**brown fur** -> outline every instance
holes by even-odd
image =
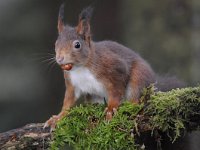
[[[77,27],[73,28],[68,26],[63,26],[59,16],[58,24],[59,36],[56,42],[56,58],[65,57],[65,59],[62,64],[71,63],[76,66],[83,66],[89,69],[92,74],[96,77],[98,81],[102,83],[106,90],[108,95],[108,106],[106,110],[106,118],[111,120],[113,112],[117,109],[120,104],[121,100],[126,97],[126,91],[129,85],[131,89],[130,95],[131,95],[130,101],[137,102],[138,98],[139,99],[142,89],[150,84],[155,82],[155,77],[154,73],[151,68],[140,56],[130,49],[122,45],[115,42],[109,41],[95,42],[91,40],[90,25],[90,14],[83,11],[88,11],[84,9],[79,18],[79,22]],[[61,112],[58,116],[58,118],[63,117],[64,112],[70,108],[74,104],[75,100],[75,90],[73,86],[67,73],[65,73],[66,87],[67,87],[64,101],[63,108]],[[73,41],[78,40],[81,44],[81,49],[78,50],[74,49]],[[47,125],[53,125],[50,123],[55,122],[50,119]]]

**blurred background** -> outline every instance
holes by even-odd
[[[45,122],[50,116],[59,112],[61,108],[65,89],[62,72],[57,65],[53,65],[47,61],[54,52],[54,44],[57,37],[57,18],[59,6],[63,2],[60,0],[1,0],[0,3],[0,120],[0,132],[19,127],[32,122]],[[196,86],[200,81],[200,0],[136,0],[77,0],[66,0],[65,13],[65,21],[72,26],[76,25],[80,11],[85,7],[92,4],[95,8],[92,23],[93,39],[97,41],[102,40],[113,40],[133,49],[149,62],[154,70],[160,75],[170,74],[175,76],[184,81],[190,86]]]

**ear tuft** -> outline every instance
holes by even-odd
[[[65,7],[64,3],[62,3],[59,9],[59,15],[58,16],[61,20],[62,21],[64,22],[64,5]]]
[[[82,11],[79,16],[79,21],[84,20],[90,21],[90,20],[92,16],[93,11],[93,7],[90,6],[86,8],[82,10]]]
[[[79,18],[79,22],[76,28],[77,33],[90,45],[91,38],[90,23],[91,15],[92,17],[93,8],[89,6],[89,7],[86,8],[80,13]]]
[[[57,26],[58,28],[58,32],[61,33],[63,31],[64,27],[64,3],[62,3],[59,9],[58,21],[58,25]]]

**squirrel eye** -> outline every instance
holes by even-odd
[[[73,45],[75,49],[80,49],[81,48],[81,44],[78,40],[74,40],[76,41],[73,41]]]

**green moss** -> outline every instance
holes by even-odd
[[[200,118],[199,110],[200,106],[200,87],[192,88],[179,89],[173,90],[169,92],[163,92],[153,93],[153,87],[144,90],[144,94],[141,100],[144,103],[134,105],[129,102],[123,102],[119,108],[117,113],[110,122],[106,122],[104,114],[105,105],[101,104],[90,104],[77,106],[71,109],[67,117],[63,118],[58,124],[53,136],[54,137],[51,145],[51,149],[55,150],[60,149],[66,144],[70,145],[75,149],[101,149],[105,150],[109,149],[139,149],[140,145],[136,142],[138,137],[142,132],[147,130],[152,131],[157,130],[165,133],[174,141],[181,136],[182,131],[186,129],[191,127],[190,122],[197,123],[193,128],[195,129],[199,127],[199,122],[195,122],[196,117]],[[148,101],[145,103],[146,99]]]
[[[150,101],[148,101],[148,106],[146,110],[146,115],[148,114],[153,117],[150,118],[150,122],[153,128],[155,128],[167,133],[171,140],[175,141],[181,134],[181,133],[189,123],[192,123],[192,116],[200,115],[200,110],[199,112],[200,104],[200,87],[196,87],[194,88],[174,89],[168,92],[159,92],[152,95]]]
[[[52,149],[58,149],[66,143],[73,146],[76,149],[122,149],[126,148],[130,145],[133,149],[135,146],[134,138],[130,134],[131,128],[133,128],[133,124],[135,117],[142,108],[142,105],[133,105],[127,102],[122,104],[117,113],[109,123],[104,118],[104,113],[105,105],[99,104],[89,104],[85,106],[81,105],[77,107],[72,108],[68,116],[62,120],[58,123],[57,128],[54,133],[54,140],[52,144]]]

